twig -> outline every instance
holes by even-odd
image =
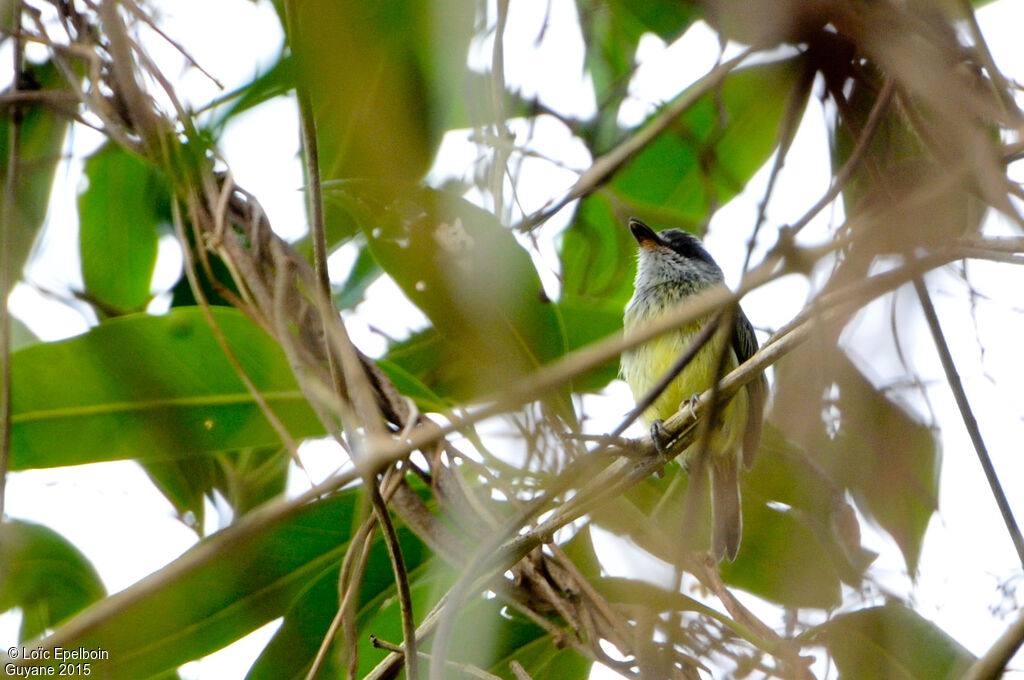
[[[887,79],[884,84],[878,96],[854,148],[846,162],[835,175],[831,185],[825,195],[806,212],[803,217],[790,227],[793,233],[800,231],[822,210],[834,200],[845,187],[867,152],[893,96],[895,87],[893,79]]]
[[[928,292],[921,277],[915,277],[913,281],[915,289],[923,310],[950,388],[953,394],[985,475],[1006,527],[1022,565],[1024,565],[1024,540],[993,466],[985,445],[977,422],[965,393],[959,374],[955,366]]]
[[[242,365],[219,324],[214,317],[207,298],[198,279],[194,260],[185,235],[181,209],[177,201],[172,199],[172,217],[176,233],[182,245],[184,271],[198,305],[202,311],[204,317],[225,357],[269,423],[288,450],[293,460],[305,472],[298,451],[298,445],[283,423],[277,416]]]
[[[20,105],[12,103],[8,116],[8,153],[6,175],[3,190],[4,199],[0,219],[0,307],[0,397],[0,523],[3,523],[6,494],[6,482],[10,459],[11,431],[10,312],[8,302],[12,281],[10,269],[11,265],[10,240],[15,225],[17,200],[17,183],[21,142],[21,125],[23,113]],[[22,0],[15,0],[10,9],[13,13],[15,27],[13,54],[14,77],[10,87],[11,92],[18,93],[24,56],[21,35]]]
[[[590,168],[584,172],[565,196],[553,205],[541,209],[526,218],[515,228],[521,231],[529,231],[559,211],[567,204],[590,193],[671,125],[673,121],[702,96],[719,86],[729,74],[754,51],[751,47],[732,59],[718,65],[695,83],[670,104],[649,123],[604,155],[594,161]]]
[[[408,577],[396,531],[378,487],[374,482],[367,487],[379,523],[395,577],[401,613],[404,643],[410,657],[416,659],[417,647],[415,622]],[[418,663],[406,663],[406,677],[410,680],[417,680],[419,676]],[[431,661],[432,669],[437,655]]]
[[[400,652],[393,651],[361,680],[383,680],[394,677],[405,656],[404,649]],[[447,600],[446,594],[424,618],[416,630],[416,638],[419,642],[434,632],[438,620]]]
[[[763,198],[759,203],[756,220],[748,241],[742,271],[746,271],[749,266],[758,235],[766,219],[767,206],[774,192],[775,185],[780,174],[798,128],[801,114],[805,109],[806,100],[816,72],[806,68],[789,99],[779,136],[779,145]]]
[[[159,152],[163,141],[160,137],[158,120],[150,101],[141,88],[134,71],[135,61],[132,57],[131,43],[128,37],[125,25],[119,13],[120,0],[101,0],[98,4],[98,11],[109,41],[110,65],[120,94],[144,146],[157,158],[164,156]]]
[[[519,662],[513,659],[509,664],[510,668],[515,676],[517,680],[532,680],[531,676],[524,669]]]
[[[358,585],[370,550],[376,518],[371,517],[361,525],[355,536],[350,541],[350,546],[346,553],[341,567],[339,580],[342,585],[347,584],[337,611],[323,638],[309,670],[306,675],[306,680],[314,680],[326,659],[332,643],[337,634],[338,629],[343,625],[358,592]],[[349,644],[349,678],[354,678],[357,658],[354,644]],[[353,562],[357,560],[354,577],[352,574]],[[358,546],[359,550],[353,550],[353,546]]]
[[[148,15],[139,6],[137,2],[129,2],[124,4],[129,11],[142,21],[176,50],[178,51],[187,62],[205,76],[220,89],[223,90],[224,86],[217,78],[210,73],[177,41],[172,38]]]
[[[1024,642],[1024,611],[1022,611],[1015,620],[984,655],[976,660],[962,677],[961,680],[997,680],[1003,676],[1003,672],[1010,661]]]
[[[494,110],[494,121],[495,133],[499,140],[508,139],[509,133],[506,123],[504,105],[505,91],[504,64],[504,34],[506,26],[509,6],[508,0],[497,0],[497,16],[492,54],[490,85],[491,102]],[[503,188],[508,158],[510,154],[507,144],[493,144],[494,157],[489,172],[490,188],[494,203],[494,213],[501,220],[504,211]]]
[[[441,665],[448,668],[457,670],[463,675],[484,680],[503,680],[502,678],[487,672],[480,668],[471,664],[460,663],[448,660],[444,660]],[[371,644],[376,648],[385,650],[404,655],[405,651],[402,646],[394,644],[371,635],[370,638]],[[428,654],[424,652],[418,652],[417,657],[428,659],[433,666],[434,660],[438,658],[436,654]],[[412,665],[407,662],[406,666]]]
[[[1021,113],[1012,93],[1011,85],[996,65],[992,54],[982,33],[970,0],[960,0],[961,9],[966,19],[966,23],[973,40],[976,52],[990,79],[993,86],[1008,115],[1019,122],[1021,118]]]

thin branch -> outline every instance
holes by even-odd
[[[417,680],[419,676],[418,665],[415,661],[417,654],[416,630],[408,576],[395,528],[376,482],[367,486],[376,516],[381,527],[384,540],[394,573],[399,600],[405,648],[414,662],[406,662],[406,677],[410,680]],[[431,669],[439,655],[435,649],[435,655],[431,661]]]
[[[1007,665],[1024,642],[1024,611],[1022,611],[1017,618],[1006,630],[986,653],[975,661],[960,680],[997,680],[1002,677]]]
[[[552,205],[541,209],[524,219],[516,228],[521,231],[529,231],[549,218],[571,202],[588,194],[601,185],[613,174],[664,131],[684,112],[702,96],[718,87],[731,72],[754,51],[751,47],[732,59],[718,65],[695,83],[670,104],[649,123],[604,155],[594,161],[590,168],[584,172],[564,197]]]
[[[364,680],[384,680],[395,676],[405,656],[403,647],[402,651],[393,651],[362,679]],[[446,595],[441,598],[431,611],[424,618],[416,630],[415,640],[421,641],[434,632],[438,621],[448,599]]]
[[[98,10],[109,44],[108,48],[111,55],[110,65],[117,85],[117,89],[124,102],[136,132],[141,138],[144,146],[152,152],[154,158],[163,158],[159,152],[163,141],[160,137],[158,117],[153,109],[151,101],[141,88],[134,69],[135,61],[132,56],[132,46],[124,23],[119,12],[120,0],[101,0],[98,5]]]
[[[185,233],[181,210],[177,200],[172,200],[172,217],[176,233],[182,245],[182,249],[185,274],[197,303],[202,311],[204,317],[225,357],[266,419],[287,449],[299,468],[306,472],[298,453],[298,444],[290,434],[239,361],[238,357],[213,314],[211,307],[197,275],[195,264]]]
[[[506,123],[504,102],[505,94],[504,59],[504,38],[509,6],[508,0],[497,0],[497,16],[492,54],[490,85],[491,103],[494,110],[494,121],[495,133],[498,139],[508,139],[510,135]],[[509,152],[507,144],[495,144],[493,148],[494,157],[489,172],[490,188],[494,203],[494,214],[501,220],[504,210],[503,189]],[[435,661],[432,665],[439,663]]]
[[[962,11],[966,19],[966,23],[973,40],[975,50],[983,66],[988,73],[992,86],[1004,107],[1006,114],[1019,122],[1021,118],[1021,112],[1012,93],[1013,88],[999,69],[983,35],[977,20],[972,3],[968,0],[958,0]]]
[[[1024,538],[1013,514],[988,453],[977,423],[951,355],[926,286],[920,277],[915,277],[913,281],[915,289],[923,310],[950,388],[953,394],[985,475],[1006,527],[1022,565],[1024,565]]]
[[[306,675],[306,680],[314,680],[326,660],[332,642],[350,614],[358,589],[355,585],[359,583],[368,558],[375,525],[375,517],[371,517],[361,525],[351,542],[341,566],[339,580],[342,585],[347,584],[337,611],[323,638],[309,670]],[[349,652],[349,678],[354,678],[357,661],[354,634],[347,640]],[[345,626],[346,633],[351,632],[350,626]],[[351,573],[354,567],[356,573]]]
[[[332,305],[322,303],[331,301],[331,287],[327,259],[326,231],[316,125],[311,96],[304,82],[300,80],[295,87],[299,108],[299,118],[307,193],[307,207],[310,219],[316,281],[319,288],[320,311],[324,325],[328,325],[327,314],[337,314]],[[296,30],[297,10],[295,0],[288,0],[284,3],[289,41],[293,39]],[[342,394],[339,375],[326,333],[323,338],[327,346],[327,360],[335,391]]]
[[[6,482],[10,462],[11,428],[10,312],[8,303],[12,285],[10,240],[16,226],[17,186],[20,163],[22,109],[20,105],[12,104],[7,114],[8,136],[8,153],[6,175],[3,190],[4,199],[0,219],[0,363],[0,445],[0,523],[3,523],[6,495]],[[13,51],[14,78],[9,89],[13,93],[17,93],[19,89],[24,57],[20,26],[22,7],[21,0],[16,0],[10,8],[13,13],[15,28]]]
[[[197,69],[201,73],[220,89],[223,90],[224,86],[217,78],[210,73],[186,50],[182,44],[172,38],[162,29],[157,24],[150,16],[146,14],[136,2],[129,2],[124,4],[128,10],[149,27],[182,55],[182,56],[192,67]]]
[[[758,235],[766,219],[767,206],[773,195],[775,186],[795,136],[804,107],[815,74],[814,70],[805,70],[789,98],[779,135],[779,144],[765,192],[759,204],[755,223],[748,241],[742,271],[746,271],[750,264]]]
[[[805,213],[803,217],[789,228],[795,233],[804,228],[816,215],[833,201],[845,187],[860,164],[868,150],[870,145],[891,102],[895,87],[893,79],[887,79],[878,95],[864,127],[850,156],[834,177],[831,185],[826,194]]]
[[[480,680],[504,680],[498,676],[491,674],[476,666],[469,664],[460,663],[448,660],[444,660],[441,664],[442,668],[447,668],[456,670],[466,677],[478,678]],[[405,651],[402,646],[391,643],[371,635],[370,640],[373,647],[404,655]],[[430,660],[432,666],[434,664],[434,660],[438,658],[436,654],[428,654],[424,652],[418,652],[417,657]]]

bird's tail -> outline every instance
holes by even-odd
[[[739,480],[739,461],[736,455],[726,454],[713,457],[711,464],[712,510],[713,519],[712,546],[715,557],[719,561],[725,559],[734,560],[738,551],[742,534],[741,504]]]

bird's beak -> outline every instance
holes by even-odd
[[[628,221],[628,225],[634,237],[641,247],[653,247],[662,245],[662,241],[658,234],[642,221],[631,217]]]

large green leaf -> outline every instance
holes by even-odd
[[[654,33],[667,42],[675,41],[699,16],[696,4],[680,0],[576,0],[586,47],[586,67],[593,80],[597,98],[600,103],[597,125],[588,128],[584,133],[589,139],[592,148],[606,148],[605,139],[617,131],[616,119],[620,103],[627,94],[629,81],[635,67],[635,54],[639,40],[646,33]]]
[[[16,607],[22,611],[22,621],[19,640],[24,641],[55,627],[63,621],[106,595],[106,591],[95,568],[82,553],[64,538],[45,526],[23,521],[8,519],[0,523],[0,613]]]
[[[975,189],[965,182],[949,182],[949,160],[928,148],[916,126],[907,115],[908,108],[898,104],[894,96],[884,110],[864,157],[852,170],[849,181],[843,188],[843,203],[848,220],[857,230],[831,285],[836,285],[865,276],[874,258],[882,254],[911,252],[915,247],[933,248],[945,245],[964,234],[977,231],[986,210]],[[836,171],[848,162],[874,109],[880,105],[879,92],[883,87],[883,76],[870,69],[862,69],[850,82],[844,113],[832,127],[831,141],[833,164]],[[993,129],[990,142],[998,139]]]
[[[156,170],[142,159],[109,142],[86,161],[84,171],[88,179],[88,188],[79,196],[80,236],[80,249],[84,282],[91,298],[102,312],[113,315],[144,310],[150,298],[150,287],[157,256],[158,228],[170,223],[170,189]]]
[[[743,541],[736,561],[721,565],[722,577],[726,582],[790,607],[834,608],[841,602],[840,580],[858,588],[865,570],[876,556],[861,546],[859,525],[852,508],[846,503],[840,484],[823,476],[824,472],[798,447],[784,438],[770,422],[765,427],[753,470],[743,476]]]
[[[473,8],[464,0],[431,1],[411,0],[383,3],[338,3],[325,0],[299,3],[288,40],[294,60],[296,82],[310,94],[317,123],[322,173],[325,179],[370,177],[391,181],[417,181],[426,172],[441,136],[446,112],[457,106],[462,75],[467,71],[465,60],[472,28]]]
[[[724,582],[785,606],[830,609],[841,603],[841,580],[856,586],[874,556],[860,546],[859,529],[850,509],[833,493],[819,471],[771,427],[766,427],[754,468],[742,475],[743,538],[736,561],[719,565]],[[685,522],[690,480],[680,465],[670,465],[662,478],[650,478],[592,513],[596,525],[628,538],[648,552],[670,563],[680,563],[684,542],[698,550],[709,546],[710,506],[705,487],[703,502],[696,505],[693,519]]]
[[[62,158],[61,152],[68,127],[69,116],[60,113],[55,106],[41,100],[35,103],[8,104],[0,120],[0,187],[5,185],[9,166],[11,121],[16,118],[9,113],[16,107],[19,113],[19,149],[17,173],[14,190],[16,201],[13,212],[14,223],[10,226],[3,247],[8,249],[8,261],[12,272],[19,276],[47,213],[49,198],[57,166]],[[72,93],[59,70],[51,61],[40,64],[26,63],[20,88],[46,90],[56,96]],[[5,198],[0,194],[0,207]]]
[[[318,580],[310,583],[285,616],[285,620],[247,675],[247,680],[280,680],[305,678],[339,606],[338,584],[340,572],[336,569],[324,572]],[[378,532],[369,554],[359,592],[359,605],[356,616],[361,647],[376,659],[381,651],[372,649],[366,633],[376,632],[365,627],[369,619],[377,617],[382,607],[396,600],[396,588],[390,560]],[[405,528],[399,528],[398,535],[404,562],[411,582],[416,583],[425,573],[432,558],[425,545],[413,534]],[[328,662],[317,677],[327,678],[340,676],[335,667],[341,658],[333,653],[328,658]],[[385,613],[385,618],[393,618],[398,641],[401,635],[400,613],[397,606]]]
[[[477,667],[506,680],[517,680],[509,664],[513,660],[519,662],[533,680],[564,680],[585,678],[591,662],[571,649],[559,649],[556,638],[550,632],[518,613],[500,598],[477,596],[467,601],[459,611],[452,639],[458,642],[449,649],[448,661]],[[436,564],[425,570],[412,586],[413,600],[417,610],[425,613],[454,582],[456,575],[449,567]],[[393,642],[401,639],[401,629],[397,602],[394,597],[381,602],[377,613],[361,623],[360,629],[381,639]],[[361,640],[359,671],[360,678],[388,654]],[[427,675],[427,662],[420,660],[421,676]],[[427,652],[431,650],[432,639],[424,647]]]
[[[326,573],[335,571],[347,546],[361,490],[353,489],[295,510],[283,516],[265,519],[263,514],[211,536],[171,564],[133,586],[87,609],[48,637],[32,643],[32,647],[104,649],[110,658],[97,662],[97,673],[108,680],[147,678],[213,652],[275,618],[284,614],[302,591]],[[35,666],[57,666],[51,652],[50,660]]]
[[[11,469],[49,467],[128,458],[150,461],[171,459],[194,454],[280,444],[279,439],[228,361],[199,308],[182,308],[160,317],[138,314],[111,320],[78,337],[60,342],[28,346],[12,356]],[[214,316],[241,364],[278,417],[296,438],[320,433],[323,429],[299,390],[280,347],[256,325],[235,309],[213,308]]]
[[[895,539],[903,554],[909,573],[913,575],[916,571],[925,532],[937,505],[941,454],[935,433],[904,408],[881,393],[844,354],[831,345],[812,345],[803,351],[817,357],[814,362],[787,358],[778,365],[775,403],[787,405],[773,414],[787,436],[799,442],[837,485],[849,489],[861,510],[878,523]]]
[[[970,652],[940,629],[911,609],[895,602],[838,616],[812,631],[810,639],[827,647],[844,680],[950,680],[961,677],[975,658]]]
[[[346,279],[333,294],[333,300],[337,309],[352,309],[362,302],[369,286],[377,280],[383,272],[380,266],[374,259],[369,249],[365,246],[360,248],[356,259]]]
[[[180,459],[142,462],[143,467],[151,479],[172,504],[183,522],[201,534],[204,524],[206,497],[213,498],[216,491],[227,502],[236,518],[283,492],[286,486],[290,454],[285,447],[277,446],[229,452],[221,452],[208,456],[192,456]]]
[[[465,382],[453,386],[452,395],[477,396],[503,388],[511,381],[564,354],[567,345],[555,305],[548,301],[529,254],[491,214],[455,196],[428,189],[408,187],[396,199],[390,196],[391,189],[363,183],[340,185],[332,196],[354,215],[365,234],[372,255],[415,305],[430,319],[456,365],[446,368]],[[450,396],[425,379],[425,384],[443,396]]]
[[[706,221],[710,211],[726,202],[742,190],[750,178],[767,160],[780,141],[780,125],[787,110],[799,117],[810,91],[804,78],[805,62],[801,56],[736,70],[727,77],[720,87],[699,98],[661,134],[642,150],[611,180],[610,190],[631,213],[645,216],[660,227],[693,227]]]

